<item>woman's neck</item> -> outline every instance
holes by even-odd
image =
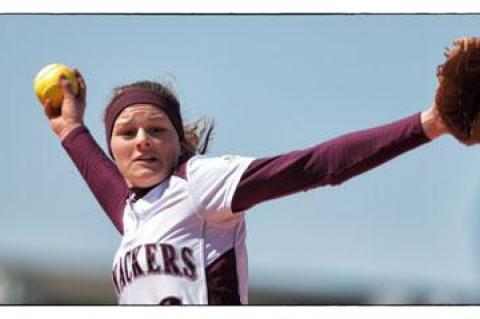
[[[133,202],[135,202],[146,195],[148,192],[157,186],[159,185],[157,184],[154,185],[149,187],[131,187],[129,188],[130,190],[134,195],[132,199]]]

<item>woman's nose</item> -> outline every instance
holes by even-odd
[[[139,149],[147,148],[151,146],[150,136],[143,130],[142,129],[138,131],[138,132],[136,140],[136,147]]]

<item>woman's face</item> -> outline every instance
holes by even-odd
[[[110,142],[111,150],[117,166],[125,179],[129,187],[150,187],[163,181],[170,175],[180,156],[180,145],[177,133],[172,123],[166,114],[159,108],[149,104],[135,104],[124,109],[120,114],[115,121]]]

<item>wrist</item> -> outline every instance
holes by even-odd
[[[82,123],[73,123],[65,126],[58,134],[58,136],[62,142],[74,129],[85,125]]]
[[[443,122],[440,117],[438,111],[434,105],[432,107],[425,111],[421,113],[420,121],[425,134],[428,138],[432,140],[440,136],[449,132],[448,129]]]

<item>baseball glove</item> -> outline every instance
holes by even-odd
[[[459,39],[454,41],[452,50],[447,48],[445,53],[446,61],[437,67],[437,75],[439,82],[435,98],[435,102],[437,106],[441,118],[450,131],[458,140],[464,144],[469,145],[480,143],[480,38],[467,37]]]

